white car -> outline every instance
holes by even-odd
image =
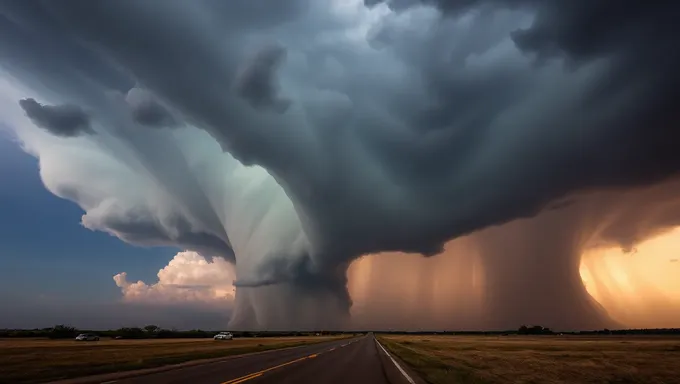
[[[220,332],[220,333],[214,336],[214,340],[231,340],[233,339],[233,335],[229,332]]]
[[[97,335],[91,334],[80,334],[74,339],[77,341],[99,341],[99,337]]]

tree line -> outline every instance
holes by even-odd
[[[108,337],[116,339],[181,338],[211,338],[220,332],[200,329],[188,330],[167,329],[154,325],[149,325],[142,327],[125,327],[113,330],[94,330],[78,329],[68,325],[60,324],[53,327],[36,329],[0,329],[0,338],[12,338],[16,337],[64,339],[73,338],[82,333],[92,333],[102,337]],[[629,329],[611,330],[607,329],[583,331],[554,331],[549,328],[537,325],[528,326],[524,325],[515,330],[495,331],[421,331],[377,330],[372,332],[387,334],[396,334],[431,335],[435,334],[450,335],[565,335],[680,335],[680,328],[646,329]],[[354,330],[350,331],[314,331],[306,332],[284,331],[231,331],[235,337],[273,337],[354,334],[364,333],[368,330]]]
[[[163,339],[180,338],[211,338],[220,332],[197,329],[190,330],[165,329],[155,325],[149,325],[142,327],[125,327],[114,330],[93,330],[79,329],[68,325],[60,324],[49,328],[33,329],[29,330],[25,329],[0,329],[0,338],[39,338],[64,339],[73,338],[82,333],[90,333],[98,335],[100,337],[108,337],[116,339],[140,339],[159,338]],[[265,331],[256,332],[250,331],[232,331],[235,337],[274,337],[297,336],[331,335],[343,333],[343,332],[320,331],[316,332],[299,332]]]
[[[510,335],[680,335],[680,328],[664,328],[642,329],[624,329],[612,330],[608,329],[579,331],[555,331],[549,328],[538,325],[523,325],[515,330],[491,331],[450,331],[446,330],[442,331],[374,331],[375,333],[396,334],[431,335],[435,334],[444,335],[487,335],[491,336]]]

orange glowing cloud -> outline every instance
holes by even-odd
[[[582,279],[589,293],[604,306],[613,318],[630,327],[677,327],[680,320],[680,263],[675,261],[680,253],[680,227],[638,244],[632,252],[626,253],[616,248],[590,250],[584,255],[580,270]]]

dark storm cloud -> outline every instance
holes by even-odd
[[[114,211],[100,217],[84,216],[83,223],[87,228],[109,232],[130,243],[145,246],[174,246],[189,250],[193,250],[207,256],[220,256],[230,261],[234,261],[234,255],[230,244],[217,236],[194,228],[184,217],[174,216],[161,222],[149,212],[138,210],[134,212],[123,211],[119,208]]]
[[[82,103],[85,98],[89,103],[102,99],[101,87],[92,88],[92,83],[99,84],[109,90],[127,91],[135,84],[120,67],[111,66],[106,59],[78,39],[74,39],[46,9],[41,1],[27,2],[0,1],[0,54],[1,66],[19,76],[27,85],[40,89],[57,89],[60,96],[75,103]]]
[[[83,134],[92,134],[94,132],[90,126],[90,119],[86,112],[80,107],[73,105],[57,105],[53,106],[40,104],[35,99],[29,98],[18,101],[21,107],[29,118],[38,126],[57,136],[68,137],[74,137]]]
[[[413,69],[408,75],[424,75],[426,88],[404,94],[358,76],[342,85],[340,90],[356,101],[349,125],[340,138],[315,130],[317,142],[335,149],[319,151],[305,132],[283,116],[280,120],[250,112],[228,92],[237,77],[239,63],[248,62],[236,37],[212,41],[216,33],[226,28],[206,15],[237,20],[241,15],[212,12],[213,2],[196,8],[197,18],[189,18],[180,2],[170,2],[161,12],[163,18],[148,19],[154,10],[145,3],[79,2],[20,11],[22,15],[52,16],[49,25],[60,25],[100,48],[147,86],[205,128],[236,156],[249,163],[256,162],[270,168],[317,229],[323,247],[350,254],[391,248],[433,253],[444,240],[495,223],[533,214],[552,200],[577,189],[655,181],[675,173],[680,167],[680,158],[668,139],[677,120],[676,98],[678,75],[669,69],[678,62],[677,50],[669,50],[674,22],[653,16],[673,14],[677,6],[671,3],[608,10],[602,3],[555,1],[539,4],[526,0],[511,3],[538,11],[531,27],[510,31],[522,50],[555,53],[565,53],[584,62],[596,57],[607,57],[612,68],[600,79],[593,79],[582,99],[588,103],[555,106],[551,116],[537,105],[536,115],[514,124],[523,130],[515,135],[531,138],[523,144],[509,136],[507,143],[493,150],[492,138],[500,136],[491,123],[537,89],[531,73],[512,64],[475,76],[455,58],[463,58],[475,51],[473,46],[463,52],[447,43],[451,26],[444,22],[434,24],[430,33],[417,39],[394,31],[391,49]],[[369,178],[402,196],[404,200],[390,206],[361,190],[336,186],[365,184]],[[248,87],[248,100],[271,101],[271,66],[264,66]],[[442,9],[453,15],[480,5],[502,6],[498,1],[437,2]],[[382,174],[375,177],[361,172],[350,172],[361,158],[379,164]],[[364,100],[401,122],[392,121],[359,104]],[[490,150],[509,157],[504,161],[479,157]],[[276,64],[281,49],[263,56]],[[286,138],[270,128],[277,125],[286,128]],[[270,29],[278,25],[284,18],[268,20]],[[333,156],[326,162],[309,161],[320,156]],[[608,23],[612,11],[620,26]],[[468,183],[458,175],[468,175],[475,184]],[[591,39],[582,37],[585,30],[594,33]],[[293,21],[299,12],[284,13]],[[296,174],[306,174],[305,179],[298,181]],[[356,148],[355,154],[340,148]],[[299,10],[293,1],[290,9]],[[540,188],[526,186],[540,183]]]
[[[271,108],[283,114],[290,104],[289,100],[283,99],[278,96],[278,86],[276,76],[276,72],[285,59],[286,55],[286,51],[282,46],[272,45],[259,50],[246,66],[236,81],[236,90],[238,94],[250,103],[253,108]]]
[[[236,31],[247,32],[257,28],[266,30],[294,20],[304,13],[308,0],[288,1],[273,5],[266,1],[266,12],[259,11],[265,3],[260,1],[238,0],[225,5],[218,1],[206,0],[194,2],[190,5],[183,1],[169,0],[160,8],[151,2],[124,1],[120,2],[106,1],[101,2],[77,1],[57,6],[50,2],[28,5],[8,5],[8,14],[19,14],[26,19],[34,20],[36,29],[41,29],[43,25],[58,25],[66,35],[76,36],[76,40],[105,54],[99,66],[103,72],[111,72],[116,68],[122,68],[163,100],[173,105],[193,122],[206,127],[225,147],[245,161],[252,162],[263,157],[278,158],[285,155],[272,150],[277,140],[263,133],[273,122],[244,106],[249,105],[230,90],[234,84],[238,68],[247,58],[247,48]],[[79,57],[75,56],[66,59],[77,61]],[[38,77],[46,73],[33,73]]]
[[[312,248],[304,263],[269,263],[261,281],[298,278],[300,286],[364,253],[396,249],[435,255],[446,240],[519,218],[533,216],[561,197],[584,190],[650,184],[678,175],[680,156],[673,141],[679,120],[680,51],[674,38],[680,31],[675,19],[680,6],[673,2],[628,2],[614,7],[611,2],[578,0],[491,0],[441,1],[390,0],[389,4],[409,17],[388,16],[370,32],[375,51],[347,39],[325,42],[333,30],[344,26],[316,2],[301,1],[257,3],[250,1],[168,1],[161,8],[151,2],[126,1],[1,2],[2,16],[18,22],[2,24],[12,36],[41,36],[54,32],[64,44],[49,47],[78,47],[55,52],[64,68],[81,68],[84,61],[95,63],[89,70],[63,70],[67,80],[51,81],[49,87],[89,107],[88,95],[136,81],[193,124],[209,132],[225,150],[244,163],[264,166],[284,188],[294,204]],[[5,38],[2,46],[28,64],[40,56],[44,43],[37,37],[20,46]],[[262,113],[251,106],[281,106],[281,93],[291,98],[290,107],[282,114]],[[249,59],[252,48],[275,36],[282,45]],[[24,77],[50,81],[56,72],[40,66]],[[131,76],[109,87],[118,67]],[[438,7],[442,12],[414,10],[418,3]],[[183,185],[166,182],[172,191]],[[571,244],[568,255],[578,254]],[[491,269],[495,255],[486,261]],[[502,251],[502,245],[488,252]]]
[[[140,105],[132,111],[135,121],[142,125],[154,127],[170,127],[176,125],[177,123],[168,112],[168,111],[159,104],[150,100],[149,102]]]
[[[263,131],[276,122],[248,113],[226,95],[240,60],[226,60],[217,56],[219,50],[208,48],[201,27],[180,16],[178,3],[173,3],[161,12],[167,17],[154,22],[154,34],[134,33],[137,18],[143,19],[149,9],[144,5],[77,2],[50,10],[84,38],[96,42],[137,77],[200,122],[237,156],[247,160],[252,159],[274,171],[295,197],[311,186],[313,195],[298,202],[333,246],[344,244],[348,253],[378,250],[386,247],[431,253],[443,240],[492,223],[532,214],[554,198],[575,189],[603,185],[636,183],[663,177],[678,170],[678,159],[666,138],[673,120],[673,73],[662,82],[661,73],[668,73],[667,63],[678,62],[673,55],[659,62],[660,53],[667,53],[668,34],[651,29],[650,25],[669,25],[662,18],[658,24],[649,14],[673,14],[674,5],[656,5],[654,12],[633,8],[615,9],[615,20],[626,21],[625,27],[611,26],[606,6],[581,2],[554,1],[539,5],[531,1],[512,2],[538,12],[532,27],[514,32],[514,39],[522,49],[545,52],[548,46],[582,59],[609,54],[615,64],[607,78],[595,80],[590,102],[567,115],[519,123],[535,130],[532,146],[523,149],[515,164],[506,163],[479,173],[491,183],[509,186],[487,204],[488,210],[465,213],[443,209],[441,217],[431,217],[421,212],[434,208],[426,204],[408,220],[394,220],[405,213],[404,209],[377,204],[364,193],[338,189],[334,186],[362,183],[362,177],[339,171],[354,165],[340,153],[333,163],[336,168],[311,169],[302,162],[317,154],[301,148],[307,143],[292,130],[293,139],[282,143],[276,135]],[[509,108],[526,89],[527,73],[511,67],[472,81],[461,68],[435,54],[455,50],[442,39],[448,30],[446,24],[422,41],[408,41],[402,36],[393,44],[403,59],[427,76],[426,100],[411,100],[411,95],[381,96],[388,112],[404,119],[412,130],[436,130],[437,141],[412,134],[396,136],[395,125],[379,121],[374,128],[355,130],[372,159],[379,162],[390,182],[404,189],[409,201],[430,200],[437,208],[449,201],[474,200],[477,192],[442,184],[443,175],[461,172],[487,144],[492,132],[489,127],[495,117]],[[271,72],[267,70],[254,83],[248,100],[271,100]],[[481,5],[504,6],[500,2],[490,1],[435,2],[450,15]],[[625,78],[622,58],[636,58],[645,52],[650,59],[639,59],[638,74]],[[606,114],[608,106],[615,97],[628,97],[626,113]],[[632,29],[658,44],[639,44],[626,38]],[[376,117],[355,113],[355,123],[370,128]],[[310,174],[299,186],[290,175],[292,167]],[[557,136],[538,133],[539,125],[550,126]],[[235,40],[223,42],[235,53],[242,51]],[[527,190],[523,185],[541,181],[541,187]],[[320,173],[337,174],[334,178],[310,176]],[[275,63],[280,55],[270,53],[268,63]],[[126,30],[116,34],[117,26],[127,25]],[[581,36],[591,30],[594,37],[586,39]],[[340,140],[336,146],[348,146],[349,142]],[[630,79],[641,86],[633,90]],[[189,31],[180,38],[176,31]],[[369,94],[377,90],[360,89]],[[611,144],[612,134],[619,138]],[[347,237],[356,239],[347,245]]]
[[[477,7],[536,10],[535,20],[528,27],[515,29],[510,34],[518,47],[528,53],[537,53],[540,58],[564,58],[582,68],[598,59],[609,60],[609,70],[591,80],[579,104],[563,106],[545,117],[536,102],[535,118],[515,122],[526,134],[526,143],[505,165],[500,163],[486,175],[489,190],[499,187],[499,194],[467,220],[452,212],[433,227],[419,230],[397,220],[386,220],[379,214],[380,222],[364,221],[364,225],[382,228],[366,231],[381,245],[392,243],[396,248],[427,251],[428,245],[487,225],[534,214],[551,200],[573,191],[591,187],[635,185],[658,181],[676,174],[680,168],[680,157],[668,138],[675,136],[679,117],[678,72],[674,69],[680,62],[676,40],[678,28],[671,15],[678,15],[679,6],[674,3],[652,4],[635,1],[617,7],[602,1],[470,1],[391,1],[402,11],[417,3],[437,5],[446,15],[418,50],[406,34],[393,37],[393,45],[402,51],[406,60],[422,68],[429,85],[429,94],[437,97],[433,107],[418,110],[422,104],[407,96],[392,112],[411,119],[413,129],[439,129],[440,142],[419,144],[422,137],[402,141],[382,135],[367,138],[373,154],[381,157],[384,170],[393,173],[395,179],[422,197],[416,186],[441,185],[441,175],[461,172],[498,133],[490,129],[491,123],[533,89],[525,87],[532,75],[508,65],[499,68],[486,78],[477,76],[474,81],[456,59],[468,56],[457,46],[449,46],[437,31],[446,32],[449,20]],[[476,193],[463,187],[441,192],[451,201],[470,201]],[[324,217],[344,216],[343,223],[351,223],[356,229],[359,221],[349,221],[347,211],[329,212],[328,208],[318,208]],[[348,227],[339,238],[358,238]],[[349,197],[333,196],[332,201],[353,199]],[[371,209],[354,203],[365,213]],[[470,37],[476,47],[478,34]],[[382,27],[389,32],[390,25]]]
[[[130,105],[132,116],[134,121],[144,126],[155,127],[173,127],[180,124],[177,118],[152,95],[138,88],[133,88],[126,94],[126,102]]]
[[[345,270],[339,271],[340,275],[328,275],[300,277],[294,281],[283,282],[273,285],[266,285],[253,287],[241,286],[237,288],[234,314],[230,322],[230,327],[241,329],[300,329],[304,330],[333,329],[344,329],[348,326],[349,308],[351,301],[347,292]],[[259,321],[252,308],[257,308],[260,312]]]

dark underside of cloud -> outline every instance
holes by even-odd
[[[573,194],[602,189],[622,190],[672,180],[680,170],[680,155],[675,140],[680,114],[680,50],[677,42],[679,5],[673,2],[574,0],[364,1],[373,9],[386,2],[395,12],[370,27],[365,40],[358,43],[342,30],[356,30],[353,19],[339,17],[327,3],[305,0],[266,2],[248,0],[180,2],[90,1],[78,0],[65,3],[0,1],[0,51],[12,53],[0,57],[19,79],[30,85],[40,84],[76,107],[51,107],[24,100],[21,105],[36,124],[60,136],[76,136],[90,129],[80,107],[101,113],[103,127],[113,121],[105,93],[129,91],[135,83],[147,93],[132,105],[132,121],[144,127],[191,125],[208,133],[226,151],[244,164],[264,167],[291,200],[303,234],[277,237],[285,224],[255,226],[250,222],[267,223],[278,206],[250,198],[229,207],[253,207],[240,218],[246,228],[269,228],[272,248],[255,252],[244,246],[239,250],[258,263],[257,271],[242,279],[242,286],[261,286],[270,295],[269,283],[290,284],[289,292],[335,290],[344,306],[351,302],[336,271],[364,253],[399,251],[436,255],[447,240],[538,213]],[[131,134],[125,139],[143,161],[144,171],[166,188],[168,196],[185,203],[175,209],[183,220],[153,217],[157,207],[146,209],[148,220],[123,223],[129,216],[111,211],[92,226],[136,243],[179,245],[239,259],[238,241],[254,247],[253,234],[225,224],[228,214],[215,208],[217,199],[211,188],[196,188],[195,158],[162,142],[178,140],[172,129]],[[509,269],[494,260],[504,247],[488,246],[489,266],[501,292],[504,270],[516,276],[540,273],[537,268]],[[581,241],[551,259],[543,248],[516,250],[540,253],[551,270],[580,258]],[[633,229],[612,241],[624,245],[655,231],[648,221],[642,234]],[[47,50],[52,56],[50,66],[40,61]],[[182,153],[171,167],[169,153]],[[659,227],[667,228],[674,220],[663,220]],[[179,184],[177,175],[193,175]],[[252,293],[252,300],[268,301]]]
[[[290,101],[281,98],[277,95],[278,91],[276,81],[276,71],[280,66],[285,58],[286,52],[284,48],[279,46],[268,46],[257,52],[238,77],[236,81],[236,90],[238,94],[250,103],[253,108],[270,108],[281,113],[285,112],[290,105]]]
[[[29,118],[38,126],[57,136],[68,137],[73,137],[94,132],[90,126],[89,117],[83,109],[77,106],[64,104],[53,106],[40,104],[35,99],[30,98],[20,100],[19,104]]]
[[[134,120],[141,125],[151,127],[174,127],[180,124],[178,119],[151,94],[144,90],[139,88],[133,88],[126,94],[126,101],[130,107],[130,111]]]

